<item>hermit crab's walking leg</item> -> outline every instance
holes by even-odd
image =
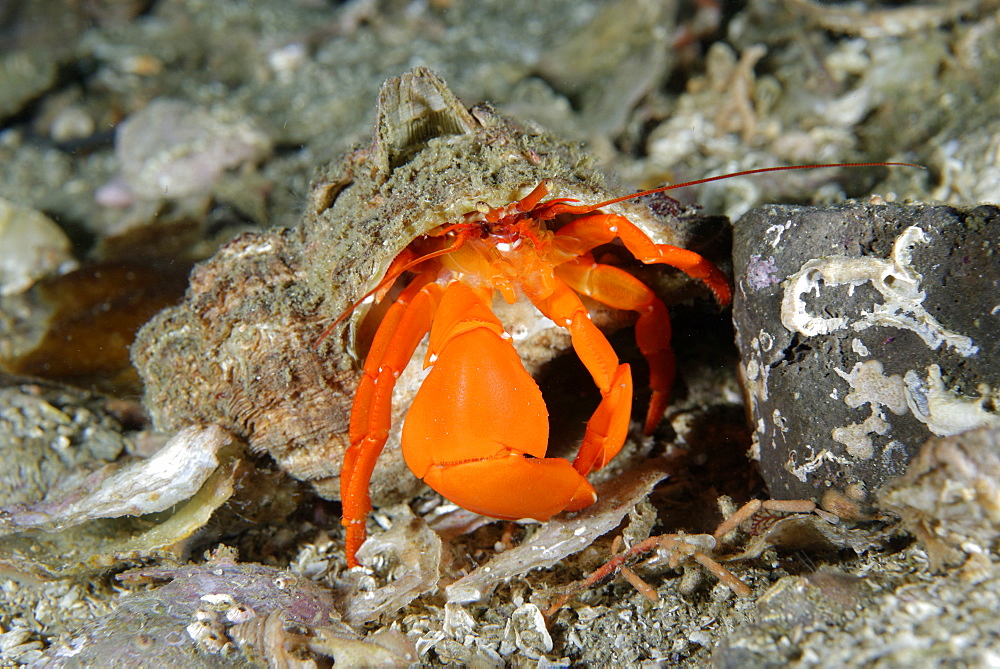
[[[596,494],[587,480],[564,458],[545,458],[548,439],[548,417],[539,387],[524,368],[503,326],[487,305],[493,290],[477,292],[460,282],[452,282],[443,293],[431,332],[426,365],[432,368],[410,406],[402,431],[403,454],[410,469],[438,492],[467,509],[497,518],[546,520],[556,513],[581,509],[595,502]]]
[[[606,465],[620,450],[627,435],[631,409],[632,381],[629,365],[620,363],[612,347],[604,335],[592,322],[588,311],[575,292],[560,279],[553,277],[547,294],[534,294],[530,285],[522,286],[527,296],[544,315],[570,331],[575,351],[592,376],[602,395],[602,401],[588,422],[583,442],[573,465],[583,476]]]
[[[646,264],[665,264],[678,268],[690,276],[703,281],[722,305],[728,304],[731,297],[731,289],[724,275],[712,263],[695,252],[666,244],[656,244],[624,216],[613,214],[590,213],[570,222],[556,232],[555,243],[560,251],[566,255],[566,260],[583,255],[599,245],[609,243],[617,236],[637,259]],[[564,207],[571,212],[575,207]]]
[[[596,263],[590,254],[586,254],[556,267],[556,275],[577,291],[613,308],[634,311],[639,315],[635,328],[636,341],[649,366],[652,394],[644,426],[644,433],[650,435],[662,418],[667,406],[675,372],[675,360],[671,345],[671,326],[667,308],[645,284],[620,268]]]
[[[416,347],[429,329],[441,292],[441,286],[433,282],[437,272],[427,271],[417,276],[391,305],[377,331],[368,355],[352,409],[350,424],[351,445],[346,452],[341,475],[342,521],[346,529],[346,551],[348,566],[357,566],[356,553],[365,539],[365,521],[371,509],[369,485],[375,464],[387,440],[390,427],[392,391],[398,376],[408,363]]]

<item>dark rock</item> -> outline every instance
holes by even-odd
[[[743,375],[755,429],[753,453],[773,497],[821,499],[825,493],[863,503],[887,480],[903,473],[919,448],[929,437],[954,435],[980,426],[1000,424],[997,402],[1000,373],[1000,264],[994,256],[1000,213],[993,205],[961,210],[948,207],[853,204],[827,208],[768,206],[750,212],[735,225],[734,264],[736,283],[734,314]]]

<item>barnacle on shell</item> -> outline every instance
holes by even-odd
[[[456,220],[482,202],[498,207],[523,197],[543,179],[550,179],[553,196],[600,202],[621,193],[606,192],[586,153],[533,127],[504,118],[483,103],[467,110],[438,77],[424,67],[385,82],[378,103],[372,143],[321,169],[298,227],[242,234],[193,271],[184,303],[161,312],[140,331],[131,353],[146,386],[145,402],[160,429],[175,430],[189,424],[219,424],[247,441],[257,451],[267,451],[290,475],[313,483],[320,494],[336,500],[353,393],[359,378],[355,336],[366,309],[359,307],[349,323],[315,346],[326,326],[378,283],[392,259],[418,236]],[[401,474],[405,466],[398,452],[398,427],[419,381],[400,378],[394,403],[393,433],[373,478],[372,496],[378,504],[406,494],[400,483],[418,480]],[[562,331],[548,332],[527,323],[517,346],[529,372],[569,343]],[[607,209],[627,216],[657,242],[678,243],[668,228],[644,206],[625,201]],[[500,319],[522,317],[516,309]]]

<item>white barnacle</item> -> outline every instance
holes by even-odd
[[[251,607],[241,604],[236,604],[227,610],[225,615],[227,620],[235,624],[237,624],[248,621],[256,616],[256,611]]]
[[[224,593],[220,593],[216,594],[208,594],[201,596],[201,600],[213,606],[231,606],[235,603],[234,599],[231,595]]]

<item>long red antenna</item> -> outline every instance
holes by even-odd
[[[742,171],[664,186],[615,198],[592,205],[587,205],[588,210],[598,209],[615,203],[648,195],[694,185],[702,184],[736,177],[771,172],[802,169],[809,169],[843,167],[907,166],[922,169],[927,169],[921,165],[899,162],[865,162],[857,163],[814,164],[760,168]]]

